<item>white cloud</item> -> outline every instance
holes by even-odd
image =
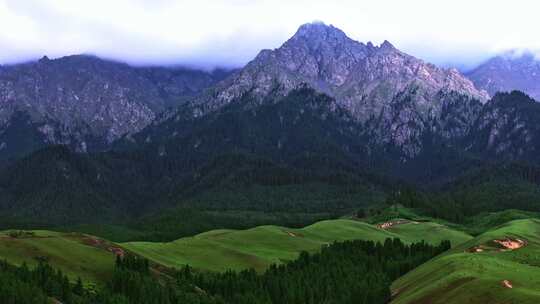
[[[0,0],[0,62],[4,63],[34,58],[45,54],[54,57],[78,53],[89,53],[140,64],[176,63],[209,66],[216,65],[240,65],[253,58],[261,48],[276,48],[293,33],[300,24],[314,20],[321,20],[341,28],[354,39],[379,43],[386,39],[405,51],[438,64],[471,64],[499,51],[515,48],[540,49],[540,40],[536,32],[540,25],[540,20],[536,15],[540,8],[540,2],[529,0],[502,1],[462,0],[444,1],[430,0],[328,1],[321,0],[112,0]]]

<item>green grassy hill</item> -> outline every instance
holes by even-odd
[[[5,259],[10,263],[16,265],[20,265],[25,262],[30,266],[37,264],[39,260],[45,260],[55,267],[59,268],[72,279],[80,277],[86,282],[96,282],[105,281],[111,275],[115,259],[115,255],[107,249],[115,246],[106,241],[92,236],[78,233],[65,233],[37,230],[20,232],[16,231],[4,231],[0,232],[0,259]]]
[[[323,245],[336,241],[359,239],[378,241],[383,241],[387,238],[399,238],[406,242],[418,241],[424,239],[429,242],[438,244],[442,240],[448,239],[455,245],[471,239],[467,234],[450,229],[442,225],[433,223],[416,223],[412,222],[384,230],[363,222],[342,219],[322,221],[300,229],[294,229],[276,226],[262,226],[245,230],[216,230],[166,243],[144,242],[135,242],[123,243],[122,246],[155,262],[171,267],[180,267],[187,264],[198,269],[221,271],[229,269],[243,269],[252,267],[260,271],[274,263],[295,259],[301,250],[316,251]]]
[[[540,220],[534,219],[525,219],[512,221],[490,230],[454,248],[449,252],[426,263],[394,282],[392,287],[395,297],[392,303],[396,304],[411,303],[540,303]],[[517,239],[525,241],[527,245],[515,250],[500,251],[500,246],[492,241],[506,238]],[[503,280],[508,280],[512,288],[505,287]],[[481,248],[481,252],[469,252],[476,248]]]

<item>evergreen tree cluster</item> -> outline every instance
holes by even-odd
[[[53,269],[50,265],[41,260],[36,267],[32,270],[25,264],[19,267],[11,266],[5,261],[0,261],[0,303],[5,304],[30,304],[49,303],[48,297],[52,297],[59,300],[63,303],[79,303],[76,298],[80,297],[84,292],[81,279],[78,279],[76,284],[71,284],[68,278],[62,271]]]
[[[336,243],[323,247],[320,253],[310,254],[303,251],[297,260],[281,265],[272,265],[263,275],[258,275],[252,270],[211,274],[194,274],[187,268],[179,272],[180,280],[188,281],[228,303],[265,303],[272,304],[283,303],[308,304],[323,303],[327,304],[336,303],[344,304],[349,303],[387,303],[390,298],[390,285],[392,281],[433,257],[449,249],[450,241],[444,241],[438,246],[433,246],[423,242],[406,245],[398,239],[388,239],[383,243],[357,240]]]

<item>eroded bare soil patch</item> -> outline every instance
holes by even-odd
[[[375,225],[380,229],[381,229],[385,230],[393,227],[399,225],[410,223],[412,223],[408,220],[393,220],[395,221],[391,221],[382,223]],[[413,223],[418,223],[416,222],[412,222]]]
[[[513,287],[512,282],[511,282],[508,280],[504,280],[502,281],[501,282],[501,283],[503,287],[512,289]]]
[[[523,239],[506,237],[501,239],[495,239],[485,244],[483,244],[469,248],[467,252],[471,253],[490,252],[496,251],[497,252],[501,252],[517,250],[527,245],[527,241]]]

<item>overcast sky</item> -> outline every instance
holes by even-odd
[[[72,54],[86,53],[126,61],[133,64],[179,64],[205,67],[242,65],[254,57],[260,49],[277,47],[293,34],[300,24],[316,20],[339,27],[356,40],[378,44],[387,39],[397,47],[413,55],[441,65],[470,66],[492,54],[512,48],[540,49],[540,1],[534,0],[368,0],[196,0],[0,0],[0,64],[23,61],[43,56],[56,57]]]

